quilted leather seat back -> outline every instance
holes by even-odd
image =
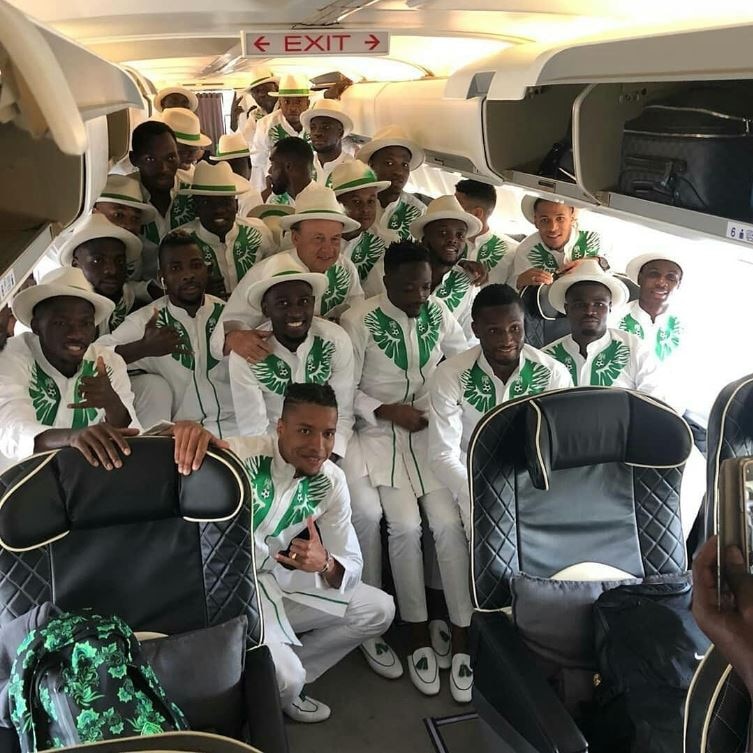
[[[490,411],[479,423],[469,445],[469,473],[474,526],[471,541],[474,597],[478,609],[500,609],[510,604],[510,579],[519,572],[548,578],[571,565],[589,561],[610,565],[639,577],[685,571],[686,555],[679,510],[679,491],[683,467],[692,446],[691,430],[679,416],[661,403],[629,390],[583,387],[511,401]]]
[[[91,467],[77,450],[69,449],[33,456],[0,475],[0,626],[44,601],[52,601],[64,609],[92,608],[121,616],[135,630],[176,633],[218,624],[238,615],[247,615],[252,646],[263,640],[253,556],[249,485],[241,463],[228,451],[211,451],[200,470],[185,478],[178,474],[173,458],[174,444],[171,438],[146,437],[129,440],[131,455],[124,460],[123,469],[108,471]]]
[[[717,396],[709,416],[707,435],[708,450],[707,459],[707,489],[705,513],[706,537],[711,536],[715,531],[715,518],[718,500],[719,470],[722,462],[727,459],[753,455],[753,375],[749,375],[727,385]]]

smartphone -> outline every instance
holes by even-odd
[[[741,550],[749,572],[753,573],[753,457],[730,458],[722,462],[720,472],[719,504],[717,510],[717,518],[716,525],[718,537],[718,590],[720,606],[723,595],[728,589],[724,574],[724,553],[727,547],[736,546]]]
[[[307,525],[291,539],[291,541],[296,538],[304,540],[310,540],[310,533]],[[280,551],[279,553],[286,557],[290,557],[290,545],[285,549]],[[291,566],[283,563],[279,563],[284,567],[290,570],[295,569]],[[316,521],[314,524],[318,533],[321,535]]]

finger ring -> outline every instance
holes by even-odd
[[[296,560],[297,556],[297,552],[296,554],[295,552],[291,554],[291,560]]]

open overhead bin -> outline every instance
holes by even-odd
[[[136,86],[124,71],[31,19],[9,4],[0,0],[0,302],[4,301],[25,278],[58,229],[69,224],[90,204],[104,185],[109,161],[123,155],[128,150],[128,130],[121,113],[129,107],[141,107],[142,101]]]
[[[750,142],[753,146],[753,116],[753,60],[749,53],[753,40],[753,25],[740,25],[698,30],[676,30],[642,36],[588,40],[556,46],[532,44],[515,46],[461,69],[448,79],[444,95],[453,98],[484,99],[484,138],[490,170],[507,181],[544,195],[549,192],[577,203],[579,198],[603,211],[629,219],[642,218],[646,224],[678,234],[700,234],[753,244],[753,212],[748,195],[742,190],[726,212],[717,206],[712,212],[700,199],[692,209],[670,203],[683,203],[678,191],[652,201],[625,186],[623,145],[625,130],[647,107],[682,102],[684,95],[692,99],[699,89],[724,89],[731,100],[740,103],[732,117],[739,118],[743,131],[750,120]],[[566,133],[571,121],[575,184],[543,179],[535,174],[549,147]],[[687,182],[691,167],[679,159],[670,166]],[[669,128],[649,135],[656,138],[657,150],[663,137],[672,136],[679,129]],[[687,133],[688,143],[702,135]],[[554,121],[560,129],[559,133],[550,127]],[[750,213],[740,208],[747,201]]]

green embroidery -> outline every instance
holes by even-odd
[[[170,228],[175,229],[193,220],[198,216],[196,211],[194,197],[189,195],[176,194],[171,205],[170,212]],[[186,188],[190,185],[186,183],[181,183],[179,188]]]
[[[471,287],[470,279],[461,268],[455,267],[447,274],[440,285],[435,291],[434,295],[445,303],[451,312],[455,311],[463,300]]]
[[[293,198],[286,192],[278,195],[276,194],[271,194],[267,200],[268,204],[291,206],[294,204]]]
[[[488,411],[497,404],[496,390],[492,380],[476,362],[472,367],[464,371],[461,375],[461,383],[464,389],[463,398],[466,401],[478,411],[483,414]]]
[[[292,378],[290,366],[283,360],[274,354],[270,354],[263,360],[250,366],[251,369],[258,381],[271,392],[280,395],[283,397]]]
[[[557,271],[559,265],[550,250],[541,242],[533,246],[528,253],[528,258],[532,267],[553,273]]]
[[[97,419],[98,412],[96,408],[75,408],[73,411],[73,416],[71,428],[76,429],[84,428],[88,426]],[[95,362],[91,360],[83,359],[81,366],[73,388],[73,398],[74,402],[80,401],[79,389],[82,378],[95,377],[97,374]]]
[[[518,377],[511,384],[509,388],[509,394],[511,399],[528,395],[536,395],[546,390],[549,384],[551,373],[549,369],[545,366],[525,359],[524,364],[520,368]]]
[[[611,340],[608,346],[595,357],[592,367],[590,385],[603,386],[612,386],[615,381],[628,363],[630,358],[630,348],[626,345],[617,340]]]
[[[305,364],[305,375],[304,379],[306,383],[313,383],[324,384],[328,382],[332,374],[332,360],[335,350],[335,346],[333,342],[324,339],[318,336],[315,336]]]
[[[442,316],[440,307],[433,302],[428,302],[421,310],[417,319],[417,332],[419,355],[419,365],[422,369],[429,360],[434,349],[439,339],[442,323]]]
[[[635,335],[642,339],[645,339],[645,335],[644,330],[640,323],[630,314],[628,314],[619,322],[619,329],[621,330]]]
[[[578,369],[575,360],[567,351],[562,343],[559,343],[554,346],[545,350],[546,354],[550,355],[565,366],[570,373],[574,385],[578,386]]]
[[[502,239],[494,235],[478,249],[477,261],[483,264],[487,271],[493,269],[503,258],[507,252],[507,245]]]
[[[44,372],[37,362],[32,365],[31,381],[29,387],[29,392],[38,422],[46,426],[54,426],[54,424],[61,400],[60,392],[55,380]]]
[[[146,240],[150,241],[156,245],[159,245],[160,239],[159,231],[156,222],[153,221],[143,226],[143,234]]]
[[[380,308],[375,308],[364,317],[364,323],[375,343],[386,356],[399,368],[407,372],[408,366],[407,350],[403,330],[396,321],[384,313]]]
[[[312,477],[303,477],[299,482],[290,505],[270,536],[274,537],[279,536],[282,532],[291,527],[302,523],[315,512],[316,508],[325,501],[331,490],[331,483],[325,475],[320,473]]]
[[[577,260],[589,257],[598,256],[600,249],[600,236],[595,232],[582,230],[578,232],[578,236],[572,250],[571,256],[572,260]]]
[[[126,302],[125,297],[121,297],[108,321],[109,332],[113,332],[123,322],[128,312],[128,308]]]
[[[271,471],[272,463],[272,456],[255,456],[248,458],[244,461],[244,466],[252,487],[253,527],[255,531],[270,511],[275,496],[275,489]]]
[[[282,124],[278,122],[270,127],[268,131],[268,138],[270,146],[285,138],[288,138],[292,135],[287,131]],[[294,134],[294,135],[304,140],[310,144],[311,142],[310,135],[304,130],[300,131],[302,132]]]
[[[232,252],[237,278],[240,281],[247,272],[257,262],[257,255],[262,239],[261,233],[258,229],[251,226],[243,225],[238,225],[238,234],[234,242]]]
[[[401,199],[389,219],[388,224],[388,228],[398,232],[400,240],[406,240],[411,237],[410,230],[410,224],[421,216],[422,212],[417,206],[408,203]]]
[[[350,277],[348,271],[344,265],[336,263],[329,267],[326,272],[328,280],[328,286],[320,301],[320,315],[324,316],[330,311],[341,304],[346,300],[350,287]]]
[[[195,367],[195,361],[193,353],[190,346],[190,339],[187,332],[181,323],[174,317],[170,313],[166,305],[159,312],[156,322],[156,326],[161,327],[171,327],[177,330],[181,337],[182,344],[186,348],[187,352],[173,352],[171,356],[176,361],[185,368],[193,371]]]
[[[190,235],[200,249],[205,263],[209,268],[209,281],[220,282],[224,286],[224,279],[222,275],[214,248],[200,237],[194,232]]]
[[[351,260],[357,269],[360,281],[363,282],[376,264],[383,255],[386,249],[385,245],[381,238],[367,231],[362,234],[358,242],[351,251]]]
[[[211,354],[211,349],[209,346],[211,338],[216,328],[219,319],[224,309],[224,305],[218,302],[216,302],[210,315],[207,320],[205,328],[205,332],[207,347],[207,373],[222,361],[214,358]]]
[[[671,314],[668,318],[666,327],[658,328],[655,349],[656,355],[660,361],[665,360],[679,345],[682,332],[682,328],[679,319]]]

